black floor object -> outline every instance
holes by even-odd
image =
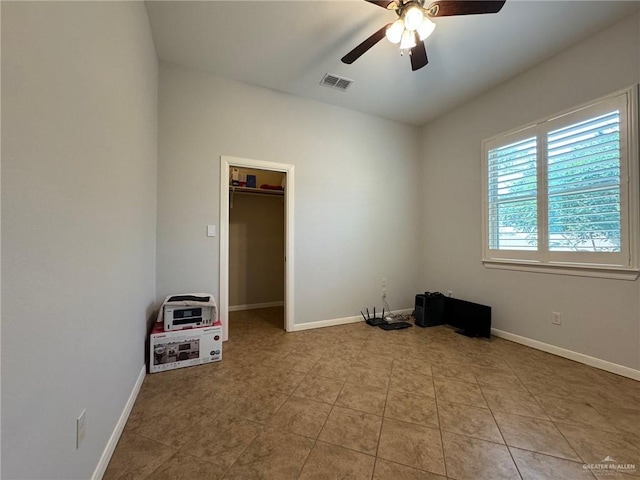
[[[395,330],[408,328],[413,326],[409,323],[405,322],[396,322],[394,323],[388,323],[380,324],[379,327],[380,328],[384,330]]]

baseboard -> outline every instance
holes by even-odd
[[[539,350],[594,367],[603,370],[629,378],[640,381],[640,370],[635,369],[610,362],[566,349],[518,335],[492,328],[491,333],[495,336]]]
[[[262,308],[277,307],[284,306],[284,301],[279,301],[275,302],[270,302],[253,304],[237,305],[229,306],[228,309],[229,312],[236,311],[240,311],[258,309]]]
[[[360,322],[364,321],[361,315],[356,316],[347,317],[311,322],[303,323],[294,325],[293,331],[299,331],[347,324]],[[390,312],[394,314],[411,313],[414,309],[403,309]]]
[[[101,480],[104,474],[125,426],[135,402],[145,377],[146,373],[146,365],[143,366],[138,377],[121,415],[112,433],[95,470],[91,478],[93,480]]]

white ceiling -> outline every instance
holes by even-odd
[[[522,72],[584,38],[637,11],[640,7],[640,1],[538,1],[508,0],[499,14],[438,18],[436,31],[425,41],[430,64],[415,73],[411,71],[409,58],[400,56],[398,48],[384,39],[351,65],[344,65],[339,59],[375,31],[396,18],[395,13],[361,0],[343,1],[146,1],[157,53],[161,60],[214,73],[220,76],[415,125],[421,125],[458,105]],[[354,79],[354,84],[345,92],[318,85],[326,72]]]

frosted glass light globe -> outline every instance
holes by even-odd
[[[422,24],[424,17],[422,9],[414,5],[407,10],[404,14],[404,25],[406,29],[410,31],[414,31]]]
[[[420,40],[424,40],[432,34],[435,29],[436,24],[431,21],[425,17],[423,23],[418,27],[417,32],[419,36]]]
[[[398,19],[386,29],[386,34],[385,32],[387,38],[391,43],[396,44],[401,41],[402,34],[404,30],[404,25],[402,20]]]
[[[410,49],[416,46],[415,33],[415,32],[407,30],[405,30],[402,35],[402,41],[401,39],[400,49]]]

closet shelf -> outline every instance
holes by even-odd
[[[231,193],[246,194],[262,195],[277,196],[284,196],[284,190],[274,190],[255,188],[249,187],[245,187],[231,186],[230,184],[229,189]]]

